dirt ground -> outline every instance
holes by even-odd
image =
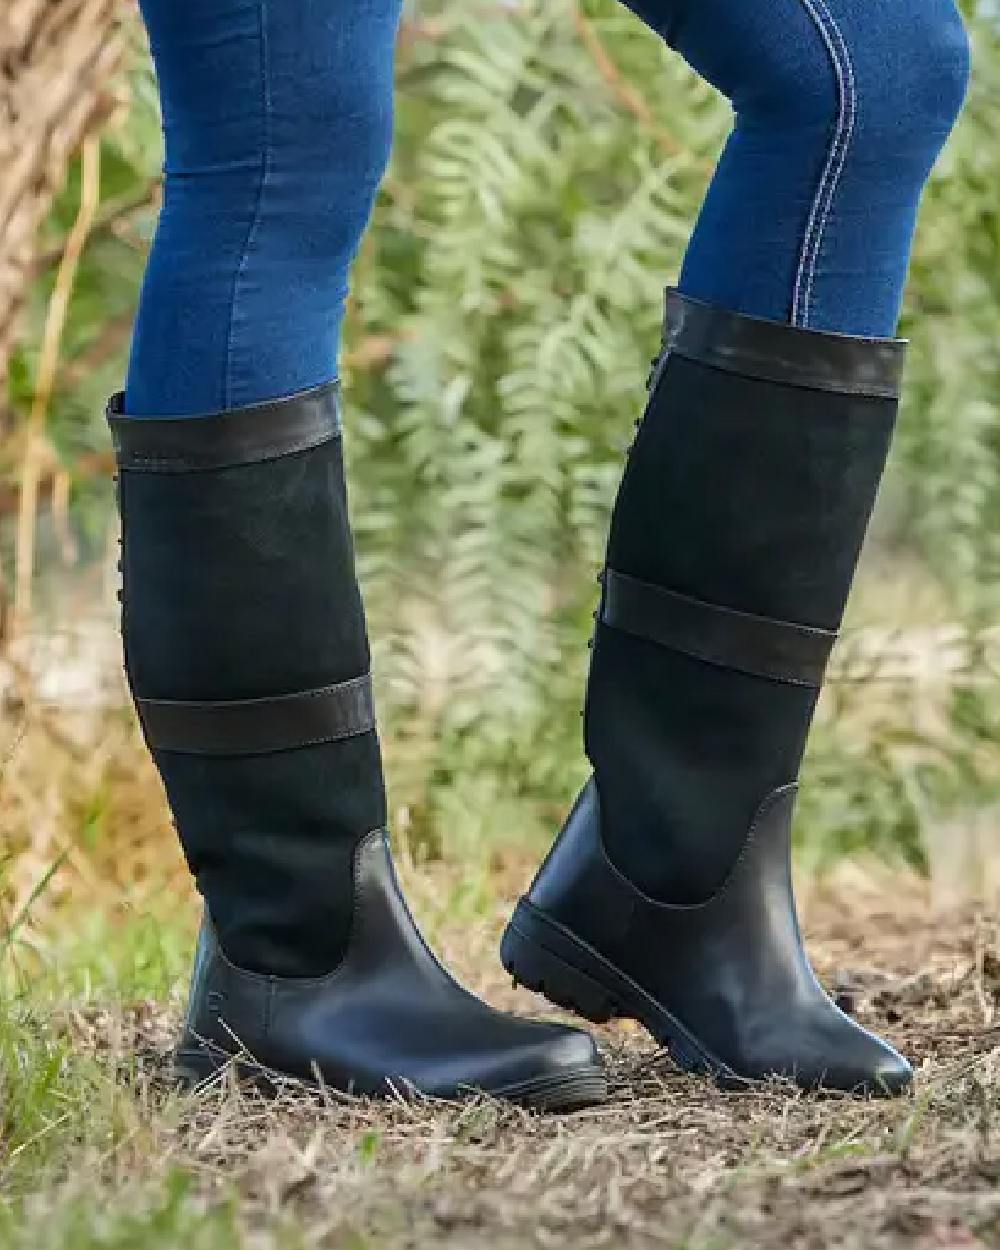
[[[777,1086],[749,1094],[726,1094],[674,1070],[638,1029],[619,1024],[599,1030],[614,1078],[608,1104],[561,1118],[536,1115],[486,1100],[455,1106],[426,1103],[376,1104],[288,1092],[272,1102],[229,1088],[175,1100],[159,1093],[177,1013],[154,1003],[137,1004],[124,1021],[113,1013],[72,1014],[66,1022],[77,1043],[126,1071],[134,1047],[142,1061],[127,1079],[148,1110],[142,1147],[193,1173],[206,1198],[236,1181],[241,1220],[248,1229],[296,1228],[296,1244],[352,1250],[420,1248],[659,1247],[717,1250],[772,1246],[792,1250],[1000,1247],[1000,928],[994,915],[968,906],[932,913],[922,886],[885,879],[876,887],[848,881],[809,900],[807,931],[819,972],[861,1021],[886,1032],[914,1061],[919,1073],[914,1094],[892,1102],[803,1095]],[[432,918],[433,937],[465,981],[499,1005],[545,1015],[544,1003],[506,981],[493,953],[507,904],[498,903],[475,925],[432,916],[447,883],[422,873],[409,881],[421,916]]]

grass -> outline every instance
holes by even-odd
[[[270,1102],[226,1084],[199,1094],[177,1095],[167,1081],[169,1050],[177,1025],[195,907],[186,888],[153,889],[143,910],[61,904],[39,930],[29,924],[7,952],[3,1019],[0,1023],[0,1245],[11,1250],[305,1250],[401,1250],[412,1247],[669,1247],[673,1250],[737,1250],[744,1247],[1000,1247],[1000,925],[972,906],[933,913],[922,881],[854,868],[807,893],[810,940],[822,973],[864,1022],[888,1032],[918,1063],[914,1095],[891,1103],[804,1095],[779,1086],[732,1096],[675,1072],[639,1031],[621,1024],[599,1031],[614,1077],[610,1103],[572,1116],[542,1117],[484,1099],[462,1105],[370,1102],[289,1089]],[[496,940],[512,899],[530,866],[524,858],[497,859],[490,874],[471,891],[460,870],[440,864],[414,868],[404,857],[405,877],[424,926],[464,979],[496,1004],[538,1014],[545,1004],[506,982],[495,959]]]
[[[928,819],[931,881],[874,859],[846,859],[823,878],[811,871],[830,860],[819,839],[803,841],[801,890],[810,941],[822,977],[863,1022],[891,1036],[918,1065],[915,1091],[892,1103],[804,1095],[777,1085],[746,1095],[727,1095],[675,1071],[640,1031],[620,1023],[598,1031],[614,1078],[610,1102],[571,1117],[542,1117],[484,1099],[458,1106],[427,1102],[374,1103],[288,1089],[269,1102],[226,1084],[194,1095],[178,1095],[168,1080],[170,1049],[178,1027],[197,917],[195,901],[159,789],[129,716],[47,709],[28,684],[21,701],[8,689],[0,798],[0,1250],[379,1250],[657,1247],[666,1250],[886,1250],[1000,1246],[1000,924],[996,907],[969,903],[971,878],[992,898],[998,810],[961,774],[968,817],[948,823]],[[446,859],[422,863],[408,840],[406,812],[395,813],[399,861],[419,919],[434,944],[465,982],[499,1006],[544,1015],[544,1002],[510,986],[497,963],[498,936],[538,852],[514,841],[472,837],[445,845]],[[847,704],[829,718],[850,742],[850,758],[821,753],[806,779],[803,830],[831,829],[866,814],[871,826],[884,826],[889,782],[909,775],[893,763],[892,743],[912,753],[911,725],[937,724],[941,710],[914,684],[912,697],[873,685],[865,697],[863,725]],[[560,813],[552,797],[531,819],[550,828]],[[477,830],[462,806],[469,790],[449,822]],[[531,800],[520,798],[507,809],[515,826]],[[981,739],[995,775],[995,739]]]

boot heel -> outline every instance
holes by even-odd
[[[603,1023],[624,1014],[619,1006],[600,983],[519,929],[514,918],[504,934],[500,950],[501,963],[516,982],[540,994],[555,1005],[568,1010],[593,1023]]]

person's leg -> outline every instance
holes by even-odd
[[[517,978],[596,1018],[612,1013],[636,1015],[688,1065],[736,1077],[792,1076],[803,1083],[894,1090],[909,1080],[909,1067],[891,1049],[849,1023],[819,991],[801,947],[789,886],[789,834],[796,779],[825,664],[839,625],[884,465],[896,413],[903,344],[877,336],[895,327],[919,192],[960,103],[967,73],[967,48],[952,0],[868,4],[859,0],[637,0],[645,15],[735,101],[738,119],[695,232],[678,291],[668,295],[664,348],[614,507],[587,696],[585,739],[595,775],[505,937],[504,961]]]
[[[570,1107],[599,1098],[606,1086],[592,1041],[585,1034],[496,1014],[459,988],[434,959],[413,925],[392,869],[364,614],[355,572],[344,476],[336,354],[348,270],[389,151],[396,0],[143,0],[160,76],[168,155],[167,197],[142,301],[126,396],[115,397],[109,415],[118,460],[126,669],[148,745],[164,782],[183,847],[206,907],[177,1072],[187,1082],[209,1076],[241,1055],[259,1066],[356,1092],[381,1093],[408,1085],[452,1097],[474,1087],[541,1106]]]
[[[736,311],[815,329],[884,336],[895,332],[921,190],[963,100],[968,74],[968,42],[954,0],[872,3],[862,0],[628,0],[631,7],[732,103],[736,121],[694,230],[678,285],[683,294]]]
[[[183,0],[141,0],[161,92],[166,153],[164,203],[141,297],[126,389],[128,413],[168,416],[213,412],[290,394],[336,377],[339,339],[350,268],[388,158],[392,131],[394,42],[402,0],[299,0],[288,6],[269,0],[214,0],[210,5]]]

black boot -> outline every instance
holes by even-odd
[[[846,1017],[820,988],[803,949],[790,883],[790,831],[798,770],[827,658],[836,635],[887,454],[896,413],[904,344],[813,332],[716,310],[668,291],[665,345],[615,507],[587,697],[586,740],[594,775],[504,936],[501,958],[515,978],[594,1021],[622,1015],[640,1020],[681,1065],[734,1085],[779,1074],[807,1087],[894,1093],[909,1084],[912,1069],[893,1049]]]
[[[456,985],[420,937],[398,888],[385,831],[386,808],[369,673],[369,655],[347,514],[337,388],[329,385],[285,400],[218,415],[178,419],[135,419],[121,415],[121,399],[112,402],[109,418],[119,464],[119,499],[123,524],[123,626],[127,671],[146,738],[162,776],[189,863],[206,903],[185,1032],[177,1053],[177,1071],[184,1080],[202,1080],[236,1057],[242,1072],[288,1074],[367,1095],[410,1087],[443,1097],[478,1089],[540,1107],[569,1108],[601,1098],[606,1084],[592,1040],[575,1029],[524,1021],[494,1011]]]

